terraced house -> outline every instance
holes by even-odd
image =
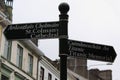
[[[37,80],[38,76],[38,69],[39,59],[42,54],[43,56],[43,54],[31,40],[27,40],[13,41],[9,40],[9,42],[5,37],[3,33],[4,30],[7,25],[11,24],[12,20],[12,7],[13,1],[11,0],[0,0],[0,80]]]

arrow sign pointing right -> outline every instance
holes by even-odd
[[[109,62],[114,62],[116,55],[116,53],[113,47],[111,46],[98,44],[92,43],[83,42],[72,40],[68,40],[69,51],[68,49],[68,55],[72,57],[79,57],[86,58],[94,60],[104,61]]]

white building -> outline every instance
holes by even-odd
[[[39,64],[39,73],[37,74],[39,74],[38,78],[39,76],[38,80],[60,80],[60,72],[57,68],[59,67],[59,60],[57,65],[56,63],[57,66],[55,67],[54,65],[56,64],[48,58],[44,56],[42,56],[40,61]],[[67,69],[67,80],[88,80],[88,79],[76,73],[69,69]]]
[[[2,0],[2,1],[0,0],[0,75],[0,80],[38,80],[38,66],[40,58],[40,56],[44,55],[31,40],[20,40],[15,41],[7,40],[4,35],[3,32],[5,28],[9,24],[11,24],[11,13],[10,15],[12,7],[10,6],[12,2],[11,1],[13,0],[7,1],[9,2],[5,1],[10,5],[3,4],[5,0]],[[3,10],[6,9],[8,10]],[[1,3],[3,3],[2,5]],[[7,14],[9,15],[6,15]]]
[[[38,80],[59,80],[60,78],[60,74],[59,70],[58,70],[52,65],[50,60],[46,57],[42,56],[44,57],[41,57],[41,59],[39,63],[39,74],[38,72],[39,76]]]

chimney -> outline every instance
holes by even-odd
[[[37,47],[38,45],[38,39],[34,39],[36,38],[30,40],[36,45]]]

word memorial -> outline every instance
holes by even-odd
[[[69,54],[67,55],[74,57],[89,58],[87,59],[97,60],[110,62],[114,62],[114,60],[116,56],[116,54],[114,48],[111,46],[103,45],[92,43],[83,42],[79,41],[72,40],[68,40],[68,44],[69,48],[68,51],[69,49]]]
[[[57,22],[52,22],[38,23],[23,24],[17,24],[7,25],[9,26],[5,29],[4,33],[6,36],[6,38],[10,40],[11,39],[30,39],[34,38],[41,39],[56,38],[62,37],[63,36],[67,36],[65,35],[59,35],[59,22],[55,21]]]

